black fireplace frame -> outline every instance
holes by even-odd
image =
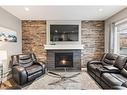
[[[55,55],[55,68],[64,67],[64,68],[73,67],[73,52],[56,52]],[[68,60],[72,62],[70,65],[58,65],[57,62],[58,58],[57,57],[61,55],[64,55],[62,56],[68,55],[69,56],[70,54],[71,58],[71,59]]]

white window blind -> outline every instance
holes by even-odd
[[[114,38],[115,43],[114,41],[115,45],[115,52],[119,54],[126,55],[127,55],[127,21],[124,21],[120,23],[116,23],[115,26],[115,33],[114,34],[115,38],[114,36],[115,40]]]
[[[126,22],[116,25],[117,29],[117,32],[127,32],[126,29],[127,31],[127,22]]]

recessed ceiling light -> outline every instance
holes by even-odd
[[[28,11],[31,10],[27,7],[23,8],[26,10],[24,11]]]
[[[98,11],[101,12],[104,10],[101,8],[99,8]]]

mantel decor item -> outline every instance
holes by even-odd
[[[0,27],[0,43],[1,41],[4,42],[17,42],[17,40],[16,31],[11,30],[3,27]]]

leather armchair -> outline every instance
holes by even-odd
[[[36,57],[34,53],[30,53],[28,54],[23,54],[15,55],[11,56],[12,68],[12,76],[15,81],[20,85],[22,85],[30,81],[32,81],[36,79],[38,77],[44,74],[45,72],[45,63],[43,62],[37,62],[37,61]]]

